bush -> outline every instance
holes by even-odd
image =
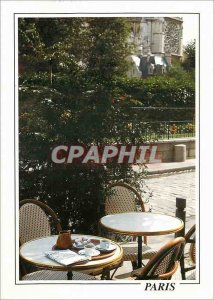
[[[138,106],[143,108],[144,107],[161,107],[157,111],[149,110],[148,111],[142,110],[138,110],[141,117],[141,120],[148,121],[162,120],[166,121],[171,120],[191,120],[194,118],[195,96],[195,84],[191,77],[188,73],[184,71],[180,68],[172,68],[168,74],[163,76],[156,76],[145,79],[125,78],[127,79],[120,80],[118,84],[124,93],[138,101]],[[170,110],[166,110],[167,107],[178,108],[184,108],[180,111],[175,109]],[[189,109],[190,106],[194,109]]]

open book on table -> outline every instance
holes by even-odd
[[[76,263],[83,263],[91,259],[91,257],[80,255],[70,250],[58,250],[56,251],[51,251],[45,252],[45,255],[50,259],[62,265],[67,266]]]

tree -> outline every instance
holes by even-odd
[[[127,164],[113,164],[104,165],[84,164],[57,165],[52,162],[50,155],[52,149],[57,145],[84,144],[87,148],[92,144],[100,146],[113,143],[128,143],[135,142],[139,143],[143,141],[141,131],[134,132],[129,125],[134,116],[129,111],[134,101],[129,97],[124,97],[124,92],[117,84],[119,78],[124,76],[126,68],[126,58],[129,53],[127,38],[129,34],[129,27],[125,18],[35,18],[30,19],[20,18],[19,23],[19,61],[22,65],[19,81],[20,90],[19,97],[19,109],[20,179],[20,199],[29,198],[37,198],[48,203],[54,210],[58,211],[63,227],[71,226],[73,230],[88,233],[95,233],[99,219],[103,213],[103,201],[106,195],[106,185],[113,180],[123,180],[134,185],[139,188],[142,174],[134,172],[131,166]]]
[[[183,68],[188,71],[192,71],[192,73],[195,69],[195,40],[185,46],[184,51],[184,60],[182,64]]]

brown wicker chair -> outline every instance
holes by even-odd
[[[57,233],[62,230],[59,219],[53,210],[48,206],[44,203],[37,200],[31,199],[28,199],[20,201],[19,208],[19,240],[21,245],[27,241],[42,237],[51,235],[51,226],[57,229]]]
[[[130,274],[138,280],[167,280],[171,279],[172,275],[176,272],[178,267],[180,258],[184,248],[185,243],[185,239],[183,237],[179,237],[170,241],[161,248],[149,261],[146,265],[145,267],[135,270]]]
[[[43,271],[38,271],[30,273],[22,277],[22,280],[28,280],[26,281],[33,280],[67,280],[67,272],[60,271],[56,271],[42,270]],[[97,280],[96,277],[82,273],[73,271],[72,274],[73,275],[72,280]]]
[[[184,237],[186,241],[186,245],[189,246],[188,252],[186,256],[185,251],[184,252],[181,258],[180,264],[181,268],[181,273],[183,281],[184,280],[188,279],[189,280],[194,280],[195,278],[195,271],[192,271],[194,272],[188,274],[186,278],[186,273],[196,269],[196,254],[195,237],[195,233],[196,227],[197,226],[193,225]],[[191,266],[186,267],[185,264],[185,259],[187,259],[190,261],[191,265]]]
[[[107,198],[105,202],[105,215],[121,213],[140,211],[145,212],[145,207],[141,197],[139,193],[133,188],[127,184],[123,183],[114,183],[109,186],[110,194]],[[120,243],[123,248],[124,253],[123,260],[132,262],[133,268],[136,268],[137,263],[136,263],[138,255],[138,247],[137,242],[122,242]],[[156,250],[152,250],[147,244],[147,237],[144,237],[144,243],[142,247],[143,255],[143,259],[150,259],[156,252]]]
[[[34,199],[21,200],[19,206],[19,235],[20,245],[30,240],[42,237],[51,235],[51,223],[53,222],[58,232],[62,230],[59,219],[53,210],[48,206],[46,204]],[[20,269],[22,274],[22,280],[67,280],[67,271],[54,271],[44,270],[33,272],[31,271],[35,271],[35,268],[30,267],[20,260]],[[77,272],[73,272],[73,280],[96,280],[96,278],[92,276],[85,274]]]

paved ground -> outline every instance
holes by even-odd
[[[187,200],[186,219],[187,217],[186,230],[187,230],[194,224],[195,220],[196,196],[196,186],[195,171],[189,171],[184,173],[171,174],[167,176],[159,176],[155,178],[146,179],[145,182],[148,188],[146,188],[146,193],[147,197],[151,191],[152,196],[148,204],[152,206],[152,212],[162,213],[174,216],[175,212],[176,204],[175,206],[176,197],[184,198]],[[164,235],[166,236],[152,237],[148,237],[148,243],[149,245],[158,249],[169,240],[175,236],[173,235]],[[130,271],[132,270],[130,262],[125,262],[122,268],[119,269],[116,274],[115,279],[124,279],[128,276]],[[176,278],[179,279],[179,276]]]
[[[157,178],[153,178],[145,180],[145,182],[148,187],[147,191],[147,195],[151,190],[152,196],[149,202],[152,207],[153,212],[161,213],[165,213],[169,215],[175,215],[176,204],[176,197],[185,198],[187,202],[186,214],[186,218],[187,226],[195,220],[196,196],[196,183],[195,172],[191,171],[188,172],[165,176],[160,176]]]
[[[195,169],[195,159],[188,159],[183,162],[175,162],[163,163],[159,163],[147,164],[147,169],[149,174],[160,174],[170,172],[175,172],[180,171],[191,170]]]

